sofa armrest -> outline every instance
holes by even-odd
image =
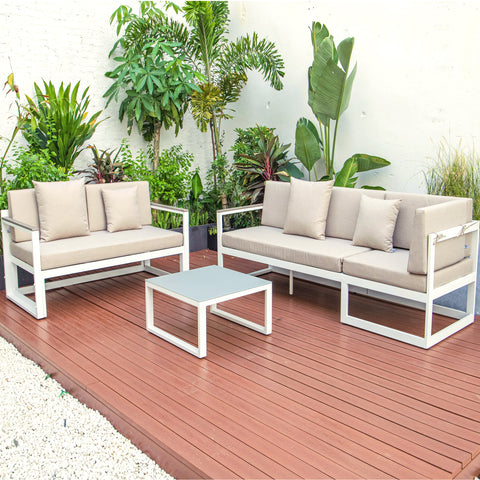
[[[257,204],[255,205],[250,205],[246,206],[236,207],[225,209],[217,210],[217,218],[225,216],[249,211],[253,211],[260,210],[263,208],[263,204]]]
[[[186,209],[172,206],[155,203],[152,202],[150,205],[152,209],[156,210],[160,210],[170,212],[176,214],[182,214],[188,213],[188,210]]]
[[[33,232],[39,230],[38,226],[33,226],[20,221],[19,221],[7,216],[3,216],[1,220],[3,224],[9,225],[9,226],[21,229],[21,230]]]
[[[429,235],[436,234],[433,239],[436,249],[434,270],[438,270],[454,264],[463,259],[466,253],[465,247],[469,226],[472,221],[472,200],[465,198],[454,198],[450,201],[416,209],[408,263],[408,271],[414,274],[427,275],[427,267]]]
[[[225,209],[217,210],[217,239],[218,245],[221,245],[222,240],[223,228],[223,217],[240,213],[251,211],[255,211],[263,209],[263,204],[257,204],[255,205],[250,205],[246,206],[236,207]]]
[[[430,234],[434,236],[434,243],[436,244],[474,232],[479,230],[479,221],[472,221],[464,224]]]
[[[189,249],[189,213],[188,209],[166,205],[151,202],[150,205],[152,209],[157,210],[169,212],[175,214],[182,215],[182,226],[183,242],[185,247]]]
[[[255,211],[263,209],[263,204],[258,204],[252,205],[217,210],[217,238],[220,238],[223,228],[223,217],[226,216],[251,211]]]

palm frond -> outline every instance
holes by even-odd
[[[233,72],[244,73],[248,70],[255,70],[260,72],[265,80],[269,82],[271,86],[278,90],[283,88],[282,78],[285,74],[283,60],[274,43],[265,39],[260,39],[255,32],[251,37],[248,35],[238,38],[235,42],[229,43],[224,52],[221,62],[221,69],[225,72]]]

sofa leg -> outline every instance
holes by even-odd
[[[185,254],[185,252],[181,254],[180,255],[180,271],[188,271],[189,269],[189,254],[187,251]]]
[[[34,285],[35,292],[36,314],[36,318],[39,319],[45,318],[47,316],[46,293],[45,283],[45,279],[39,279],[35,278]]]
[[[425,321],[424,340],[425,344],[424,348],[430,348],[432,345],[432,337],[433,315],[433,300],[429,299],[425,305]]]
[[[349,290],[349,286],[346,282],[341,282],[341,292],[340,317],[341,323],[344,323],[348,316],[348,312]]]
[[[293,295],[293,272],[291,269],[289,272],[289,295]]]

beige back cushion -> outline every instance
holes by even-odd
[[[428,234],[436,232],[463,224],[472,220],[472,215],[473,201],[469,198],[450,198],[448,201],[417,209],[414,216],[411,242],[408,265],[408,272],[416,274],[427,274],[427,238]],[[466,255],[467,251],[465,245],[471,237],[466,235],[439,243],[436,247],[435,266],[435,271],[456,263],[463,259]]]
[[[385,198],[390,200],[399,199],[401,200],[399,213],[393,239],[394,247],[405,249],[410,249],[410,246],[412,238],[415,213],[417,209],[453,200],[451,197],[423,194],[392,192],[385,192]]]
[[[90,232],[99,231],[107,229],[107,223],[102,194],[102,190],[119,189],[134,185],[137,186],[137,204],[139,210],[141,225],[150,225],[152,220],[151,217],[149,185],[145,180],[140,182],[123,182],[108,184],[98,184],[86,185],[86,191],[88,214]]]
[[[39,224],[37,205],[34,188],[30,189],[20,190],[12,190],[7,192],[9,216],[14,219],[32,226],[38,228]],[[12,234],[12,240],[17,242],[30,241],[31,239],[31,233],[18,229],[13,229]]]
[[[267,181],[266,180],[261,223],[263,225],[270,226],[283,229],[286,217],[290,192],[290,183],[281,181]]]
[[[362,195],[374,198],[384,199],[385,193],[384,191],[351,188],[339,187],[334,187],[331,195],[326,226],[326,236],[345,239],[352,240],[354,235],[360,206],[360,202]]]
[[[66,238],[89,235],[84,179],[82,178],[68,181],[50,182],[33,182],[37,204],[40,229],[40,238],[44,241],[51,241]]]

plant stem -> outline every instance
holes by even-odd
[[[332,156],[331,155],[332,169],[333,169],[334,158],[336,142],[337,130],[339,121],[339,117],[337,117],[337,119],[335,122],[334,135],[333,139]],[[333,172],[332,173],[333,175]]]
[[[212,148],[213,162],[217,161],[216,160],[216,152],[215,137],[214,130],[213,119],[214,118],[210,119],[210,128],[211,138]],[[213,175],[214,185],[215,191],[217,188],[217,180],[216,169],[213,169]]]

